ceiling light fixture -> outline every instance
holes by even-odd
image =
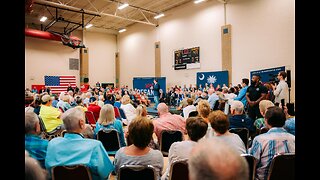
[[[125,32],[126,31],[125,27],[124,29],[120,29],[119,32],[120,33]]]
[[[119,10],[121,10],[129,6],[129,4],[127,3],[125,3],[118,7]]]
[[[87,28],[89,28],[93,26],[92,24],[88,24],[84,27]]]
[[[45,22],[47,19],[47,17],[43,16],[42,16],[40,20],[41,22]]]
[[[154,19],[158,19],[164,16],[164,14],[162,13],[160,14],[159,14],[155,16],[154,15]]]
[[[205,1],[206,0],[195,0],[194,3],[197,4]]]

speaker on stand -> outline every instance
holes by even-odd
[[[288,88],[289,102],[287,104],[288,113],[292,116],[296,115],[295,114],[294,105],[294,103],[290,103],[290,98],[291,82],[291,70],[287,70],[287,80]]]
[[[291,83],[291,70],[287,70],[286,74],[287,72],[287,78],[288,90],[289,94],[288,92],[289,96],[289,105],[290,103],[290,97]]]

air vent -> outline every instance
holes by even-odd
[[[79,59],[69,58],[69,70],[79,70]]]

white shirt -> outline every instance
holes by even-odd
[[[188,141],[175,142],[170,146],[168,158],[168,163],[167,168],[164,174],[162,175],[161,180],[168,180],[169,178],[170,167],[172,163],[176,160],[189,159],[191,150],[196,144],[198,143],[193,141],[187,140]]]
[[[127,118],[126,121],[127,125],[129,125],[132,120],[136,117],[136,110],[132,104],[128,103],[129,104],[121,104],[120,108],[122,108]]]
[[[189,115],[190,112],[193,111],[197,111],[196,107],[193,105],[189,105],[184,108],[183,109],[183,115],[185,119],[187,119]]]
[[[285,103],[288,103],[288,84],[283,80],[281,80],[274,91],[275,99],[275,103],[281,103],[281,99],[285,99]]]

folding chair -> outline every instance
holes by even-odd
[[[198,115],[198,111],[193,111],[189,112],[189,113],[188,117],[196,117]]]
[[[118,131],[115,129],[101,129],[103,130],[99,130],[97,134],[97,140],[100,140],[102,143],[105,149],[108,153],[108,155],[114,156],[116,154],[117,150],[119,150],[121,146],[120,145],[120,141]]]
[[[52,180],[65,180],[69,179],[86,180],[92,180],[91,174],[89,168],[85,166],[80,164],[81,165],[67,166],[56,166],[51,169],[52,175]]]
[[[233,128],[229,129],[229,132],[237,134],[241,138],[244,143],[246,148],[248,148],[249,131],[247,128],[246,128]]]
[[[249,154],[241,154],[241,156],[245,158],[248,163],[249,169],[249,178],[250,180],[254,180],[256,171],[256,166],[257,160],[253,155]]]
[[[212,110],[219,110],[220,103],[218,99],[215,103],[215,104]]]
[[[181,159],[183,160],[179,160],[173,161],[173,162],[170,167],[169,178],[169,180],[189,180],[189,178],[188,159]]]
[[[55,129],[49,132],[47,132],[45,125],[41,117],[39,116],[38,115],[40,127],[42,139],[46,139],[50,141],[52,139],[56,137],[58,137],[62,136],[62,134],[64,130],[59,127],[59,126]]]
[[[85,116],[87,123],[91,125],[93,129],[94,127],[95,129],[96,123],[96,121],[98,120],[96,120],[92,111],[85,111]]]
[[[259,134],[262,134],[268,132],[269,129],[266,127],[262,127],[261,129],[260,127]]]
[[[284,180],[282,179],[289,180],[294,180],[295,178],[295,153],[285,153],[283,154],[276,154],[273,158],[269,167],[269,170],[267,179],[270,180]]]
[[[114,107],[115,118],[121,120],[120,112],[118,108],[116,107]]]
[[[61,112],[65,112],[65,111],[61,106],[57,107],[59,108]]]
[[[142,165],[122,165],[119,169],[117,175],[118,173],[117,179],[120,180],[133,180],[131,179],[156,180],[157,178],[156,171],[154,167],[151,165],[144,166]]]
[[[183,139],[183,135],[181,131],[177,130],[163,130],[161,133],[160,148],[161,153],[162,151],[163,156],[167,157],[168,156],[168,152],[172,143],[180,141],[184,140]]]

